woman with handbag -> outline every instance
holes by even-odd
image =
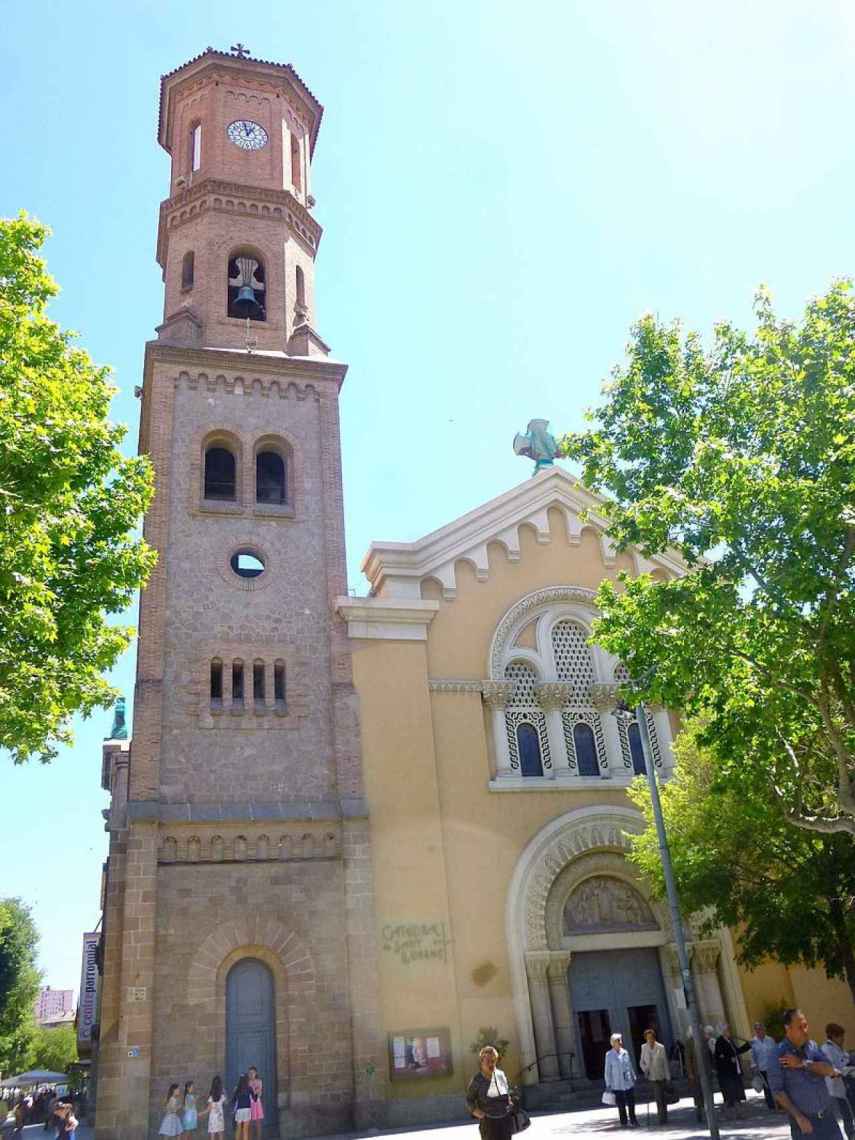
[[[511,1095],[509,1083],[504,1072],[497,1067],[499,1057],[496,1049],[490,1045],[482,1047],[479,1054],[480,1069],[471,1080],[467,1090],[466,1103],[470,1114],[478,1120],[481,1140],[508,1140],[515,1132],[522,1131],[531,1123],[527,1114],[516,1105]]]
[[[714,1063],[724,1101],[722,1115],[741,1115],[740,1103],[746,1101],[742,1068],[738,1056],[751,1050],[751,1043],[747,1041],[738,1046],[732,1037],[729,1024],[725,1024],[715,1044]]]
[[[663,1124],[667,1122],[669,1097],[670,1071],[665,1046],[657,1041],[655,1030],[650,1026],[644,1032],[644,1043],[641,1048],[640,1065],[642,1072],[652,1086],[657,1109],[658,1123]]]
[[[634,1085],[637,1079],[630,1055],[623,1046],[621,1033],[612,1033],[610,1040],[612,1048],[605,1054],[604,1081],[606,1091],[603,1098],[605,1104],[609,1093],[614,1099],[608,1103],[615,1103],[618,1109],[621,1127],[635,1128],[639,1126],[636,1118]]]

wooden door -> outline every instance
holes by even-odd
[[[229,971],[226,986],[226,1092],[230,1098],[240,1075],[255,1066],[264,1085],[263,1102],[265,1117],[264,1136],[278,1135],[276,1115],[277,1102],[274,980],[267,966],[255,959],[248,958],[240,961]]]

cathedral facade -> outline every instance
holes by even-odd
[[[368,596],[347,595],[337,397],[346,373],[315,329],[314,270],[321,231],[312,214],[311,163],[323,109],[292,67],[209,50],[162,79],[158,138],[172,160],[170,194],[161,207],[157,248],[165,285],[164,319],[145,356],[139,448],[152,458],[158,487],[144,529],[160,560],[142,599],[132,741],[105,742],[102,781],[111,794],[97,1066],[96,1136],[109,1140],[154,1137],[167,1086],[193,1078],[202,1097],[215,1073],[229,1086],[252,1064],[264,1080],[265,1135],[288,1137],[455,1118],[484,1032],[508,1040],[504,1069],[542,1096],[600,1079],[610,1031],[619,1030],[636,1048],[650,1023],[668,1045],[685,1035],[687,1020],[670,919],[626,860],[628,836],[643,825],[625,790],[642,765],[639,725],[613,715],[624,666],[589,641],[597,585],[621,572],[678,575],[680,564],[612,549],[594,496],[555,466],[415,543],[374,543],[364,561]],[[691,957],[703,1018],[749,1037],[751,1018],[808,992],[814,1023],[845,1007],[835,987],[809,973],[771,964],[747,976],[737,969],[731,932],[705,937],[690,929]],[[666,709],[647,714],[654,763],[667,780],[677,722]]]

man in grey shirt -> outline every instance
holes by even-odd
[[[821,1049],[809,1038],[808,1021],[800,1009],[788,1009],[784,1015],[785,1036],[778,1046],[775,1054],[769,1058],[768,1083],[779,1107],[789,1115],[792,1140],[810,1137],[814,1140],[843,1140],[832,1107],[825,1079],[835,1073],[835,1069]]]

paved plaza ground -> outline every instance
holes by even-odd
[[[667,1126],[659,1127],[656,1123],[654,1110],[648,1123],[646,1110],[642,1107],[638,1118],[642,1126],[636,1133],[618,1128],[617,1110],[605,1108],[535,1116],[527,1140],[562,1140],[566,1137],[576,1138],[619,1137],[641,1136],[656,1140],[701,1140],[708,1135],[705,1127],[696,1123],[692,1101],[684,1100],[671,1109]],[[761,1097],[753,1098],[751,1093],[745,1120],[720,1122],[722,1140],[784,1140],[790,1136],[789,1126],[782,1115],[768,1112]],[[401,1140],[479,1140],[475,1123],[461,1123],[411,1131],[380,1132],[379,1136],[393,1136]],[[47,1135],[40,1124],[24,1129],[25,1140],[39,1140]],[[345,1136],[325,1140],[373,1140],[377,1133],[351,1133]],[[92,1131],[84,1126],[78,1130],[77,1140],[92,1140]],[[200,1128],[197,1140],[205,1140],[206,1133]]]

